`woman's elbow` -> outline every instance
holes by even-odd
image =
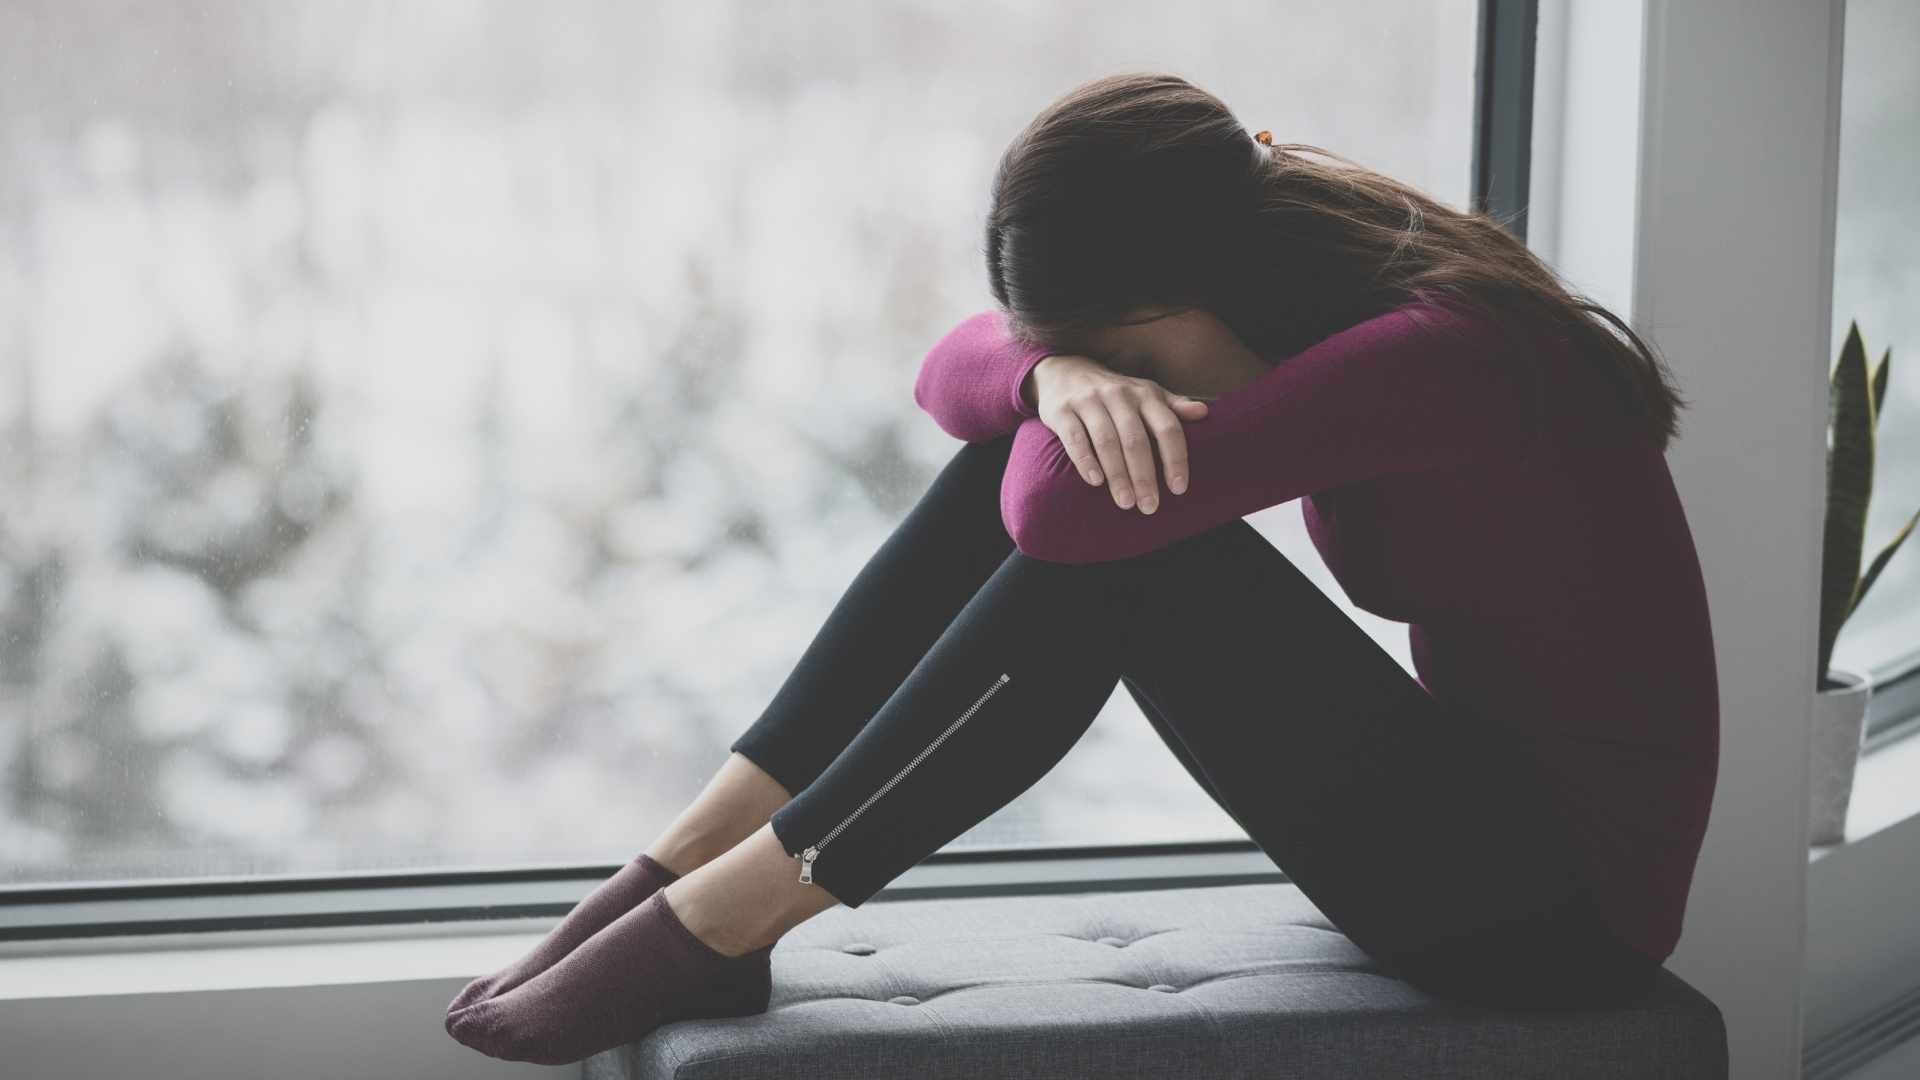
[[[1088,529],[1078,510],[1085,505],[1071,497],[1078,494],[1051,489],[1048,484],[1014,483],[1003,486],[1001,501],[1002,523],[1018,550],[1029,557],[1050,562],[1077,564],[1097,562],[1123,557],[1127,553],[1117,549],[1115,540]]]
[[[955,421],[950,411],[942,406],[943,400],[936,385],[938,377],[932,365],[928,363],[923,365],[915,379],[912,395],[915,405],[932,419],[944,432],[964,440],[964,436],[954,430]]]
[[[1019,551],[1027,556],[1045,561],[1070,562],[1064,533],[1050,515],[1040,492],[1032,485],[1017,482],[1010,478],[1001,488],[1000,509],[1003,526]]]
[[[1003,516],[1003,523],[1017,550],[1023,555],[1043,561],[1069,563],[1079,561],[1071,556],[1070,550],[1064,546],[1055,546],[1055,534],[1042,527],[1036,527],[1031,519]]]

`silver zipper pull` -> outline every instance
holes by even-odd
[[[800,857],[802,861],[799,882],[804,883],[812,883],[813,864],[818,855],[817,847],[810,845],[804,849]]]

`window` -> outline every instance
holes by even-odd
[[[1830,363],[1856,321],[1873,364],[1890,348],[1892,357],[1887,399],[1877,430],[1877,470],[1867,524],[1866,558],[1870,560],[1920,506],[1920,306],[1920,201],[1911,179],[1920,169],[1920,72],[1912,63],[1913,47],[1920,42],[1920,9],[1896,0],[1850,0],[1846,9]],[[1900,676],[1920,667],[1920,542],[1909,541],[1889,564],[1837,638],[1833,662],[1838,668],[1871,674],[1882,688],[1891,689]],[[1883,730],[1915,711],[1909,693],[1877,693],[1871,727]]]
[[[626,859],[700,789],[733,737],[763,706],[852,575],[957,446],[912,405],[910,384],[926,348],[963,315],[991,306],[977,244],[989,174],[1004,143],[1042,105],[1081,80],[1127,67],[1171,69],[1224,97],[1249,126],[1324,145],[1464,206],[1473,152],[1476,3],[1127,3],[833,5],[208,2],[132,8],[71,0],[19,0],[0,39],[1,99],[0,454],[0,884],[489,867]],[[1170,757],[1121,689],[1056,772],[954,845],[1089,844],[1240,836]],[[1252,519],[1337,597],[1290,504]],[[1403,627],[1361,615],[1362,623],[1407,663]]]

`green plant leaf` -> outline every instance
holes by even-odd
[[[1891,350],[1889,346],[1883,353],[1883,357],[1875,368],[1872,379],[1872,400],[1874,412],[1874,425],[1877,431],[1878,420],[1885,410],[1885,397],[1889,373]]]
[[[1835,641],[1853,605],[1859,581],[1866,517],[1871,494],[1874,465],[1873,407],[1864,345],[1855,322],[1851,325],[1829,383],[1829,444],[1827,456],[1827,487],[1823,544],[1817,679],[1825,682]]]
[[[1853,604],[1848,613],[1850,618],[1853,609],[1857,609],[1889,560],[1907,539],[1920,519],[1920,510],[1917,510],[1878,553],[1862,576],[1853,600]]]

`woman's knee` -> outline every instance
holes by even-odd
[[[1265,586],[1278,578],[1295,588],[1315,588],[1293,563],[1245,519],[1235,519],[1135,556],[1083,565],[1102,568],[1117,592],[1133,598],[1140,611],[1155,610],[1180,621],[1205,615],[1230,616],[1236,611],[1273,613],[1275,605],[1293,594],[1276,595]]]
[[[1010,434],[994,439],[962,443],[949,460],[948,469],[982,479],[990,478],[997,484],[1003,475],[1011,456],[1013,436]]]
[[[908,514],[910,527],[921,540],[934,535],[956,543],[965,543],[971,551],[976,543],[993,552],[996,561],[1014,546],[1001,521],[999,491],[1010,454],[1010,436],[988,441],[962,443],[939,470]]]
[[[963,443],[959,446],[939,472],[929,490],[929,494],[962,494],[974,505],[990,508],[998,520],[999,492],[1011,454],[1012,439],[1010,435],[998,439]]]

